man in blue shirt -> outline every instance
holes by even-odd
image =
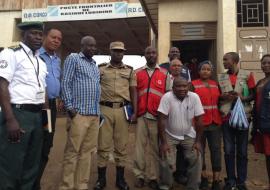
[[[57,112],[56,105],[56,98],[58,98],[60,94],[60,85],[61,63],[61,59],[57,56],[56,52],[60,46],[62,41],[62,33],[58,29],[52,28],[48,28],[44,32],[43,46],[39,49],[40,57],[46,64],[48,73],[46,77],[47,90],[46,88],[49,101],[49,107],[51,111],[52,134],[44,130],[44,135],[42,151],[41,160],[39,169],[39,173],[37,179],[35,183],[35,190],[40,190],[40,181],[47,164],[49,158],[49,154],[50,150],[53,145],[53,138],[55,130],[56,116]]]
[[[71,125],[68,129],[67,141],[64,153],[62,182],[61,182],[59,190],[67,190],[74,189],[83,190],[88,189],[89,179],[91,168],[91,155],[96,150],[98,133],[100,109],[99,105],[100,99],[100,73],[95,61],[92,58],[96,51],[96,42],[94,38],[90,36],[84,36],[81,41],[81,53],[71,53],[66,59],[64,64],[62,81],[61,86],[62,91],[61,92],[65,107],[71,120]]]

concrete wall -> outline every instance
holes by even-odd
[[[12,46],[18,44],[20,37],[19,31],[16,27],[16,23],[15,20],[16,18],[20,19],[21,17],[21,11],[11,11],[9,12],[0,12],[0,25],[2,29],[1,32],[0,43],[0,47],[7,47]]]
[[[158,14],[159,12],[158,31],[159,31],[158,36],[158,40],[159,62],[161,63],[167,61],[167,56],[170,46],[170,22],[198,22],[217,21],[217,0],[176,0],[172,1],[168,0],[164,0],[159,2],[159,7]]]
[[[224,53],[232,51],[237,51],[237,20],[236,16],[237,12],[236,7],[236,1],[234,0],[225,0],[227,1],[222,0],[218,0],[218,16],[217,37],[217,71],[219,72],[223,72],[224,70],[223,63],[222,65],[222,60]]]

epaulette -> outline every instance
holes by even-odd
[[[126,67],[132,70],[133,70],[133,67],[128,65],[125,65]]]
[[[7,48],[14,50],[13,51],[21,50],[19,49],[23,48],[19,45],[14,45],[16,46],[11,46]]]
[[[105,63],[102,63],[98,65],[98,67],[102,67],[107,65],[106,61]]]

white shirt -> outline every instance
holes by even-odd
[[[192,121],[194,117],[195,116],[199,116],[203,114],[204,114],[203,106],[202,105],[200,99],[198,95],[192,92],[188,92],[186,97],[181,102],[180,100],[176,98],[176,97],[171,90],[165,94],[162,98],[159,106],[158,111],[168,116],[168,124],[166,129],[165,130],[167,134],[179,140],[184,140],[184,135],[186,135],[192,138],[196,138],[196,133],[193,126],[192,125]]]
[[[20,45],[22,47],[16,50],[8,49],[4,49],[0,54],[0,76],[6,79],[9,83],[9,90],[11,101],[11,103],[16,104],[40,104],[45,102],[45,90],[46,84],[45,79],[47,72],[46,64],[39,58],[38,52],[37,50],[34,56],[32,50],[21,42]],[[29,57],[32,61],[32,64],[29,59]],[[37,78],[37,72],[38,74],[38,81]],[[28,58],[27,53],[29,56]]]

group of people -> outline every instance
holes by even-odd
[[[72,53],[65,59],[62,71],[60,58],[55,54],[62,41],[62,32],[55,28],[43,29],[43,24],[38,22],[19,23],[18,27],[22,30],[22,42],[16,47],[4,49],[0,54],[0,184],[0,190],[39,190],[41,177],[48,161],[48,156],[53,143],[55,128],[57,106],[64,106],[68,114],[67,139],[64,155],[62,178],[59,186],[59,190],[88,190],[91,167],[91,156],[97,151],[98,177],[93,190],[103,190],[106,186],[106,177],[107,165],[112,151],[116,166],[115,185],[119,190],[131,190],[124,177],[128,153],[128,129],[130,125],[136,125],[136,131],[133,172],[136,178],[134,185],[137,189],[148,186],[152,189],[172,189],[174,180],[185,185],[187,190],[209,189],[209,185],[205,161],[205,146],[207,140],[210,151],[213,176],[211,190],[221,190],[220,180],[221,162],[221,142],[223,134],[225,163],[227,176],[223,190],[246,190],[248,131],[232,127],[229,121],[231,112],[237,99],[241,99],[249,123],[253,117],[252,140],[256,152],[265,153],[268,175],[270,171],[270,109],[270,55],[264,55],[261,60],[261,67],[266,76],[256,84],[252,73],[238,68],[239,56],[236,52],[225,53],[223,63],[228,72],[220,74],[223,79],[227,77],[227,84],[232,86],[232,91],[224,91],[220,88],[219,81],[212,80],[213,66],[210,61],[204,61],[197,65],[199,78],[191,81],[190,72],[181,62],[179,49],[173,46],[168,54],[169,62],[158,65],[157,60],[157,50],[149,45],[145,50],[146,65],[136,70],[122,62],[126,49],[124,43],[119,41],[111,42],[109,48],[111,58],[109,62],[98,65],[92,57],[95,55],[97,42],[93,36],[84,36],[81,40],[81,49],[79,53]],[[42,109],[51,109],[52,132],[42,129]],[[249,103],[255,99],[254,110]],[[132,112],[127,115],[127,109],[132,106]],[[150,164],[145,164],[147,156]],[[149,154],[145,156],[146,146]],[[60,96],[62,101],[56,101]]]

